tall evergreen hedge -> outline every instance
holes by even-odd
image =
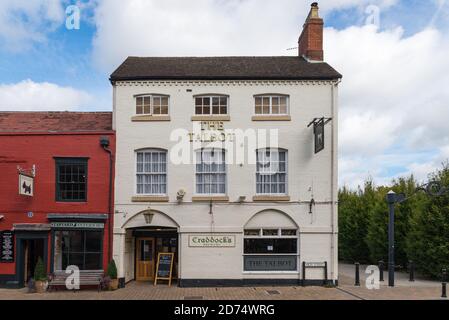
[[[388,261],[388,208],[385,198],[388,191],[392,190],[398,193],[404,193],[407,197],[407,201],[397,205],[395,209],[395,264],[406,268],[411,260],[415,262],[418,272],[433,278],[439,278],[441,274],[441,269],[445,267],[449,270],[449,166],[446,162],[442,169],[430,175],[430,180],[434,179],[442,182],[442,185],[448,187],[448,192],[441,196],[430,196],[424,193],[416,192],[418,184],[413,176],[392,181],[391,186],[375,186],[371,179],[367,180],[362,188],[354,191],[344,187],[339,190],[339,252],[340,260],[351,262],[357,261],[361,263],[377,264],[379,260]]]

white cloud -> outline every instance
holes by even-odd
[[[327,29],[325,36],[325,52],[328,62],[344,75],[340,93],[340,146],[342,163],[358,158],[358,164],[352,167],[342,166],[340,172],[340,182],[356,186],[370,174],[377,183],[387,183],[395,176],[414,173],[421,180],[426,178],[428,173],[440,167],[443,160],[449,156],[442,151],[449,149],[449,127],[447,123],[449,116],[449,62],[449,40],[440,30],[429,28],[405,38],[401,28],[380,31],[373,26],[353,27],[342,30]],[[397,168],[402,167],[402,171]]]
[[[28,49],[34,42],[42,42],[46,40],[46,34],[52,31],[58,26],[62,24],[64,20],[64,12],[61,0],[2,0],[0,7],[0,47],[16,51]]]
[[[15,84],[0,84],[0,110],[7,111],[54,111],[77,110],[81,109],[92,103],[92,97],[88,94],[82,91],[69,87],[62,87],[55,84],[45,82],[37,83],[30,80],[25,80]]]
[[[200,56],[215,55],[280,55],[295,54],[297,50],[286,51],[287,48],[295,47],[306,16],[310,9],[311,0],[272,0],[268,1],[254,0],[197,0],[193,1],[177,0],[156,1],[142,0],[130,0],[125,2],[120,0],[100,0],[95,12],[97,31],[94,41],[94,59],[101,69],[110,72],[128,56],[187,56],[196,55]],[[393,5],[398,0],[328,0],[320,1],[321,15],[325,15],[335,9],[372,4],[377,4],[383,7]]]

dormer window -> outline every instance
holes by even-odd
[[[222,95],[206,95],[202,96],[195,96],[195,115],[228,115],[228,100],[229,102],[228,96]]]
[[[169,96],[164,95],[144,95],[136,97],[136,115],[152,115],[156,116],[161,115],[168,115]]]

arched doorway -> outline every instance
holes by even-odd
[[[173,279],[177,279],[178,275],[178,254],[179,248],[178,244],[179,238],[178,236],[179,226],[171,217],[160,211],[152,209],[147,209],[136,214],[127,221],[123,226],[126,231],[127,237],[125,247],[125,253],[127,262],[127,268],[133,268],[132,273],[132,278],[137,281],[154,281],[158,254],[170,252],[174,254]]]

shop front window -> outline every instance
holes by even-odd
[[[54,256],[54,270],[65,270],[68,266],[73,265],[78,266],[80,270],[102,270],[102,258],[103,236],[102,231],[97,231],[78,230],[74,231],[55,231]]]
[[[271,229],[255,229],[245,230],[244,247],[244,271],[297,271],[298,249],[298,243],[297,230],[287,229]]]

